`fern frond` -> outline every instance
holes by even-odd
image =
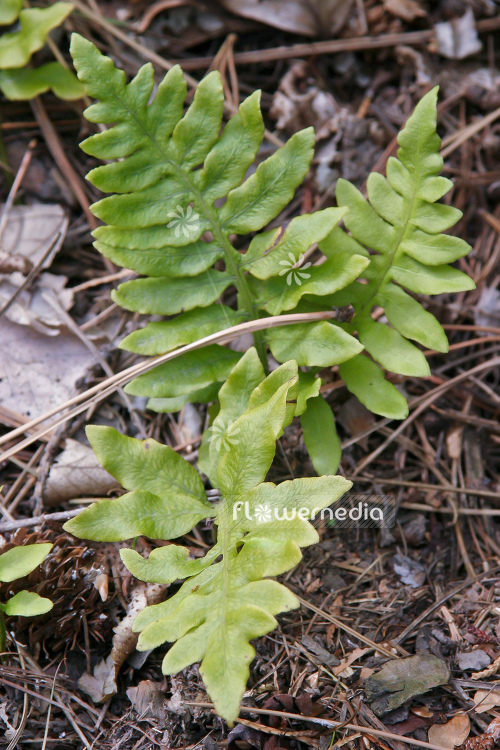
[[[402,375],[425,376],[430,374],[426,359],[410,339],[437,351],[446,352],[449,346],[444,331],[436,319],[404,289],[417,294],[434,294],[464,291],[474,289],[474,283],[467,275],[449,265],[469,252],[471,248],[464,240],[443,233],[454,225],[462,215],[457,209],[438,202],[453,186],[451,181],[438,175],[444,165],[439,150],[441,141],[436,132],[437,92],[437,87],[423,97],[398,137],[398,158],[389,158],[385,177],[378,173],[371,173],[367,182],[368,201],[349,181],[339,179],[336,191],[338,205],[349,209],[343,220],[352,237],[338,227],[319,245],[327,257],[363,255],[371,260],[361,276],[363,283],[354,283],[333,298],[334,304],[352,303],[355,309],[354,319],[343,328],[350,333],[356,331],[367,352],[385,369]],[[339,367],[348,388],[372,411],[388,417],[402,418],[407,415],[406,401],[384,377],[381,369],[364,355],[359,355]],[[374,307],[383,307],[390,325],[374,321],[370,313]]]
[[[310,281],[303,288],[291,289],[283,273],[282,261],[298,260],[312,245],[328,235],[345,212],[337,207],[293,219],[287,227],[256,235],[245,254],[235,248],[232,238],[261,230],[284,209],[308,171],[313,152],[314,134],[311,128],[298,133],[245,178],[257,155],[265,133],[258,91],[242,102],[236,115],[221,129],[224,101],[222,82],[216,71],[201,81],[185,114],[183,109],[187,91],[181,68],[175,67],[167,74],[153,97],[153,67],[146,64],[131,82],[89,42],[73,34],[71,51],[78,74],[89,95],[99,100],[84,113],[90,121],[113,125],[105,132],[93,135],[80,145],[87,154],[112,162],[93,169],[87,178],[101,190],[115,194],[96,202],[91,211],[107,225],[95,230],[96,248],[112,261],[148,277],[121,284],[112,299],[133,312],[179,317],[149,325],[123,340],[121,347],[146,354],[163,353],[194,340],[197,325],[207,336],[244,318],[256,318],[294,307],[303,294],[328,295],[353,281],[368,261],[354,257],[341,267],[334,261],[319,272],[313,268]],[[127,389],[132,394],[150,392],[150,406],[164,407],[185,394],[186,382],[178,377],[185,365],[183,356],[160,371],[152,370],[149,378],[133,382]],[[353,338],[325,322],[328,336],[317,364],[335,364],[341,347],[344,359],[359,352],[359,345]],[[200,367],[206,367],[206,376],[190,381],[194,399],[210,385],[223,381],[220,370],[209,375],[211,366],[199,353]],[[236,286],[238,310],[233,310],[217,302],[222,293]],[[266,363],[265,343],[260,332],[254,338],[262,361]],[[314,361],[314,331],[311,326],[307,356],[308,361]],[[288,348],[272,344],[281,362],[289,358]]]
[[[74,75],[59,62],[48,63],[36,69],[25,68],[34,53],[44,46],[50,32],[64,21],[73,10],[73,4],[66,2],[56,2],[46,8],[31,8],[22,10],[22,3],[17,0],[3,0],[0,6],[0,25],[12,24],[18,17],[20,30],[3,34],[0,38],[0,89],[9,100],[21,100],[30,99],[51,89],[61,99],[77,99],[83,96],[83,88]]]
[[[299,602],[286,587],[271,579],[301,562],[300,548],[317,542],[319,537],[309,520],[315,513],[336,501],[352,484],[336,475],[287,481],[277,486],[264,481],[274,456],[276,440],[293,417],[297,392],[297,363],[287,362],[266,378],[256,350],[251,347],[234,367],[220,391],[220,411],[204,444],[211,484],[221,490],[221,500],[215,506],[205,501],[202,483],[195,470],[172,450],[151,440],[144,441],[128,438],[107,427],[88,428],[88,436],[102,465],[132,491],[116,500],[100,500],[65,525],[65,529],[81,537],[112,541],[143,534],[152,538],[171,539],[203,517],[213,517],[217,532],[217,542],[203,558],[189,559],[189,549],[173,544],[155,549],[146,559],[133,549],[121,549],[122,560],[133,575],[144,581],[170,583],[178,579],[187,579],[180,589],[164,603],[145,608],[137,617],[132,628],[139,633],[138,649],[145,650],[172,643],[163,661],[163,672],[171,675],[198,661],[205,685],[219,713],[230,723],[237,718],[254,651],[249,641],[276,628],[275,615],[297,607]],[[266,508],[266,518],[258,516],[261,508]]]

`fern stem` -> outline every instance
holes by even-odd
[[[211,230],[215,240],[219,242],[223,249],[226,266],[235,279],[235,285],[240,295],[244,308],[252,320],[256,320],[259,316],[255,314],[255,310],[253,298],[246,280],[239,267],[240,255],[230,242],[227,236],[223,233],[211,208],[204,200],[202,195],[191,182],[188,177],[175,163],[168,159],[169,163],[176,169],[178,175],[193,193],[196,209],[210,222]],[[262,331],[253,332],[254,343],[265,372],[268,372],[267,356]]]

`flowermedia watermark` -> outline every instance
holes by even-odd
[[[304,256],[302,253],[296,261],[294,254],[291,251],[289,254],[289,260],[281,260],[278,264],[285,266],[279,273],[280,277],[286,274],[286,280],[289,287],[294,281],[300,287],[302,283],[302,279],[310,279],[311,273],[303,271],[312,265],[311,262],[306,262],[303,266],[302,263]]]
[[[324,508],[296,507],[272,506],[268,504],[259,504],[254,507],[250,505],[249,501],[239,501],[233,504],[232,515],[234,521],[242,514],[248,521],[254,521],[259,524],[275,522],[291,521],[296,518],[313,522],[316,526],[325,524],[337,528],[386,528],[394,526],[395,518],[395,499],[390,496],[368,495],[346,495],[334,505]]]
[[[234,421],[229,419],[226,425],[222,420],[217,422],[209,428],[210,435],[209,442],[212,442],[218,452],[224,447],[227,451],[230,445],[238,445],[240,441],[236,436],[240,433],[240,427],[235,427],[231,430]]]
[[[182,235],[187,239],[194,231],[198,230],[200,217],[190,204],[185,208],[179,205],[177,205],[175,210],[168,213],[168,217],[172,219],[167,226],[174,229],[174,233],[176,237],[180,237]]]

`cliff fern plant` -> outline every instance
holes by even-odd
[[[444,162],[439,153],[440,139],[436,132],[436,109],[438,88],[434,88],[423,97],[398,137],[398,158],[390,157],[387,164],[386,177],[378,173],[371,173],[367,182],[368,201],[348,180],[339,179],[336,189],[337,204],[349,209],[343,220],[350,236],[338,227],[319,245],[326,255],[364,255],[371,261],[355,282],[330,299],[331,304],[353,304],[355,311],[353,318],[342,326],[347,332],[356,333],[367,352],[339,365],[340,373],[348,388],[373,412],[391,418],[402,419],[408,415],[407,402],[401,393],[385,379],[382,367],[394,373],[410,376],[429,376],[430,370],[424,355],[410,340],[439,352],[448,352],[448,340],[440,322],[406,291],[425,295],[466,291],[476,288],[472,279],[449,264],[468,254],[471,248],[463,239],[443,233],[457,223],[462,214],[457,208],[436,202],[454,187],[451,181],[439,175]],[[371,313],[374,308],[384,311],[388,324],[374,320]]]
[[[198,521],[211,518],[217,533],[216,543],[202,558],[192,558],[187,548],[174,543],[154,549],[147,559],[131,548],[121,549],[122,560],[131,573],[142,581],[170,584],[179,579],[186,579],[182,586],[163,603],[147,607],[135,619],[133,629],[139,633],[138,650],[149,650],[167,643],[171,644],[163,661],[163,672],[171,675],[199,661],[202,678],[219,714],[231,723],[237,718],[254,651],[249,641],[276,628],[275,615],[298,607],[298,600],[285,586],[272,579],[297,565],[301,558],[300,548],[318,542],[318,533],[308,519],[340,498],[352,483],[339,476],[297,479],[276,485],[264,480],[274,458],[276,440],[293,417],[298,397],[298,368],[296,362],[287,362],[266,377],[255,347],[250,348],[235,365],[220,391],[220,409],[207,450],[207,470],[212,486],[220,490],[220,499],[214,504],[208,501],[200,476],[190,464],[170,448],[149,439],[144,441],[123,436],[111,427],[89,427],[86,432],[100,462],[130,492],[114,500],[99,500],[63,526],[65,530],[85,539],[115,542],[143,535],[153,539],[170,540],[189,532]]]
[[[8,583],[28,575],[43,562],[51,550],[53,545],[49,543],[39,543],[23,546],[16,546],[0,555],[0,581]],[[6,637],[5,616],[34,616],[44,614],[52,609],[53,603],[48,599],[40,596],[36,593],[23,590],[17,593],[5,602],[0,602],[0,653],[5,651],[6,643]]]
[[[45,8],[23,8],[23,0],[0,0],[0,26],[10,26],[17,23],[19,27],[0,35],[0,91],[10,100],[28,100],[51,89],[58,98],[70,100],[81,98],[84,93],[83,87],[74,74],[58,61],[51,61],[36,68],[28,67],[32,55],[44,46],[51,31],[61,25],[73,9],[73,4],[66,2],[56,2]]]
[[[125,337],[120,347],[147,356],[163,354],[242,321],[287,313],[322,311],[353,304],[354,319],[313,322],[275,328],[254,334],[254,343],[265,370],[268,366],[268,349],[279,363],[294,359],[299,367],[300,415],[305,441],[317,473],[335,473],[341,457],[332,411],[320,394],[320,369],[337,365],[348,388],[375,413],[399,419],[407,415],[407,403],[376,362],[395,373],[423,376],[430,374],[424,355],[409,339],[445,352],[447,339],[437,321],[407,292],[428,293],[464,291],[474,286],[466,275],[447,265],[470,250],[465,242],[441,233],[455,223],[461,212],[437,202],[452,185],[438,174],[442,166],[436,129],[436,89],[423,98],[400,135],[399,158],[389,160],[387,179],[374,173],[368,181],[369,202],[346,180],[338,181],[338,206],[273,225],[307,174],[313,154],[314,135],[312,127],[297,133],[281,148],[253,169],[265,133],[257,91],[249,96],[221,131],[224,101],[221,77],[214,71],[201,82],[185,112],[186,82],[178,65],[168,72],[154,95],[153,67],[147,63],[128,85],[123,72],[84,38],[73,34],[71,52],[77,72],[89,96],[99,100],[84,113],[91,122],[112,125],[107,131],[93,135],[80,145],[87,154],[108,162],[87,174],[91,184],[111,195],[95,203],[91,210],[106,224],[94,231],[96,249],[114,262],[145,277],[123,283],[112,293],[114,301],[129,311],[169,318],[153,322]],[[215,402],[224,380],[242,354],[224,346],[212,345],[166,362],[132,381],[126,389],[129,394],[149,397],[148,407],[158,411],[177,411],[188,402]],[[322,262],[313,265],[303,256],[317,243],[323,252]],[[372,319],[372,309],[385,310],[388,324]],[[339,228],[341,219],[349,233]]]

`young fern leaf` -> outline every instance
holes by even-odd
[[[319,245],[327,257],[363,255],[371,260],[361,276],[364,283],[354,282],[332,300],[334,304],[352,303],[356,312],[352,321],[343,327],[349,333],[358,332],[359,340],[373,359],[359,355],[340,365],[340,373],[348,388],[373,412],[392,418],[404,418],[408,412],[406,400],[385,378],[377,362],[385,369],[402,375],[425,376],[431,373],[422,352],[409,339],[440,352],[448,351],[448,342],[444,330],[433,315],[405,290],[419,294],[434,294],[465,291],[475,288],[472,279],[449,264],[466,255],[472,248],[462,239],[443,233],[454,225],[462,215],[459,210],[438,202],[453,186],[451,181],[439,175],[443,165],[439,150],[441,141],[436,132],[438,88],[434,88],[422,98],[398,137],[398,158],[389,157],[385,177],[378,173],[371,173],[367,182],[368,201],[354,186],[344,179],[338,181],[336,191],[338,204],[349,209],[343,220],[352,237],[337,226]],[[377,322],[370,316],[373,307],[383,307],[390,325]]]
[[[30,99],[49,90],[53,91],[59,98],[71,100],[81,98],[84,92],[82,86],[71,71],[58,62],[47,63],[35,69],[25,68],[34,53],[41,49],[46,43],[49,33],[63,22],[73,10],[73,4],[66,2],[56,2],[46,8],[31,8],[22,10],[22,3],[17,0],[2,0],[0,7],[0,25],[12,24],[17,18],[21,27],[18,31],[4,33],[0,38],[0,89],[7,98],[13,100],[20,100]]]
[[[330,208],[293,219],[286,229],[280,228],[256,234],[244,255],[232,243],[234,236],[260,231],[284,209],[309,170],[315,137],[312,128],[297,133],[245,179],[246,174],[256,158],[265,133],[258,91],[241,103],[238,111],[221,130],[224,100],[220,73],[212,72],[200,83],[185,114],[186,83],[178,65],[167,74],[151,100],[154,86],[153,67],[147,63],[127,85],[124,73],[81,36],[72,35],[71,53],[79,76],[89,95],[99,100],[85,112],[91,122],[114,124],[106,132],[93,135],[80,145],[86,153],[104,160],[120,160],[92,169],[87,178],[102,191],[115,193],[92,206],[94,214],[108,225],[95,230],[96,248],[114,262],[147,277],[120,284],[112,299],[130,311],[173,317],[168,320],[151,323],[126,337],[120,347],[146,355],[161,354],[243,321],[291,310],[305,294],[327,295],[353,282],[369,261],[355,255],[340,265],[335,260],[307,272],[304,283],[292,285],[287,277],[309,248],[329,234],[346,211],[342,208]],[[214,365],[217,359],[234,364],[235,353],[221,347],[211,347],[208,358],[200,350],[190,357],[185,355],[155,369],[126,386],[130,394],[151,396],[148,406],[162,410],[185,404],[186,386],[191,385],[192,400],[208,399],[226,378],[228,371]],[[295,357],[300,365],[332,365],[356,355],[363,348],[353,337],[327,321],[318,327],[313,323],[296,330],[294,336],[306,339]],[[290,359],[289,346],[279,342],[279,334],[287,329],[276,329],[268,344],[279,361]],[[237,310],[219,303],[220,296],[231,287],[237,287]],[[254,337],[261,361],[267,366],[264,336],[260,331]],[[316,341],[324,336],[319,353]]]
[[[0,581],[9,583],[15,580],[26,576],[42,563],[49,553],[53,545],[49,543],[38,543],[24,546],[16,546],[0,555]],[[6,642],[5,616],[34,616],[44,614],[52,609],[53,603],[48,599],[40,596],[36,593],[23,590],[14,595],[4,603],[0,601],[0,652],[5,652]]]
[[[288,481],[277,486],[264,481],[274,456],[276,440],[293,417],[297,395],[297,363],[285,363],[266,378],[256,350],[251,347],[234,367],[220,391],[221,409],[203,449],[212,485],[220,490],[221,498],[214,506],[205,499],[202,483],[195,470],[172,450],[150,440],[142,441],[122,436],[109,427],[93,427],[88,430],[89,439],[105,468],[133,491],[112,501],[100,500],[65,525],[65,529],[80,537],[114,541],[144,534],[152,538],[171,539],[190,529],[200,518],[213,517],[217,532],[216,544],[203,558],[191,559],[187,548],[174,544],[156,548],[146,559],[132,549],[121,549],[122,560],[133,575],[142,580],[163,583],[187,579],[180,589],[164,603],[147,607],[137,617],[132,628],[139,633],[138,649],[148,650],[168,643],[172,644],[163,660],[163,672],[171,675],[198,661],[205,685],[220,715],[231,723],[237,718],[254,651],[249,641],[271,631],[276,625],[275,615],[299,606],[296,598],[286,587],[271,579],[296,565],[301,559],[300,548],[318,542],[318,534],[308,520],[321,509],[333,504],[352,484],[338,475]],[[182,525],[178,524],[181,510],[184,514]]]

